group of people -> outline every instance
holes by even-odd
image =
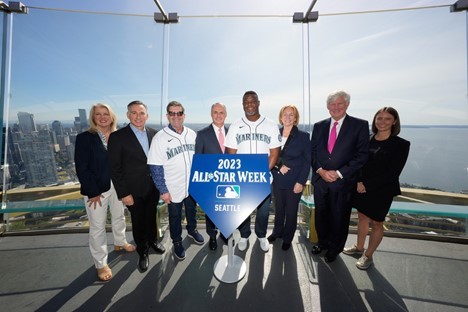
[[[212,124],[196,132],[184,125],[185,109],[181,103],[172,100],[166,107],[167,126],[158,132],[147,126],[148,108],[142,101],[133,101],[127,105],[127,117],[130,123],[118,131],[116,117],[109,105],[99,103],[92,106],[89,118],[90,128],[77,136],[75,155],[76,170],[84,197],[90,227],[89,244],[99,280],[107,281],[113,277],[108,263],[106,224],[108,207],[112,217],[112,229],[115,251],[137,252],[139,256],[138,268],[143,272],[149,268],[149,248],[162,255],[166,249],[157,239],[156,227],[157,205],[160,198],[168,205],[169,219],[169,230],[175,257],[182,261],[186,256],[182,240],[182,209],[185,209],[187,235],[197,244],[204,245],[204,237],[197,231],[196,203],[188,191],[193,154],[268,154],[268,164],[272,174],[275,209],[275,218],[273,232],[267,238],[267,232],[271,194],[256,208],[255,231],[261,249],[266,252],[276,239],[281,239],[283,251],[290,248],[296,230],[298,205],[312,165],[312,183],[314,187],[315,217],[319,243],[311,248],[314,255],[326,250],[325,260],[332,263],[340,252],[347,254],[363,254],[356,264],[360,268],[368,268],[372,262],[372,256],[383,236],[383,222],[394,196],[400,194],[398,178],[408,157],[409,142],[398,137],[400,126],[398,114],[392,107],[381,108],[376,114],[372,124],[373,134],[369,140],[369,127],[366,121],[347,115],[350,97],[346,92],[338,91],[328,96],[327,105],[331,118],[315,123],[311,140],[308,133],[298,129],[300,111],[293,105],[285,105],[279,112],[280,129],[276,122],[260,114],[260,102],[256,92],[247,90],[242,99],[244,116],[233,122],[228,129],[224,123],[228,113],[224,104],[216,103],[211,106]],[[348,233],[350,215],[353,204],[359,211],[358,240],[352,247],[344,248]],[[238,228],[240,236],[237,246],[240,251],[246,251],[251,232],[250,215]],[[206,230],[209,237],[209,250],[216,250],[218,230],[210,219],[206,216]],[[125,231],[125,206],[131,214],[132,230],[135,246],[127,242]],[[364,249],[365,238],[371,224],[372,228],[368,249]],[[227,243],[227,238],[220,234],[221,239]]]
[[[368,269],[373,262],[373,254],[383,238],[383,222],[390,208],[394,196],[401,194],[399,178],[408,157],[410,143],[398,136],[400,129],[400,117],[393,107],[384,107],[378,110],[373,119],[371,136],[369,136],[369,126],[367,121],[353,117],[346,113],[350,103],[350,95],[343,91],[336,91],[327,97],[327,108],[331,117],[316,123],[313,129],[311,141],[312,161],[312,183],[314,187],[315,223],[319,243],[312,247],[312,254],[319,254],[326,249],[325,262],[333,262],[341,252],[350,255],[361,255],[356,264],[359,269]],[[349,224],[352,207],[358,210],[358,236],[357,243],[350,247],[344,248],[348,235]],[[372,229],[367,250],[364,249],[365,240],[371,224]]]

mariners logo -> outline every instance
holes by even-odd
[[[218,185],[216,188],[216,198],[234,199],[239,198],[240,198],[240,186],[238,185]]]

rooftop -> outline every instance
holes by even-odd
[[[115,277],[108,283],[98,282],[88,247],[88,235],[83,233],[25,236],[9,236],[0,238],[0,264],[2,275],[0,286],[0,305],[4,311],[154,311],[254,311],[258,310],[283,311],[466,311],[468,307],[468,245],[451,243],[399,238],[385,237],[374,258],[375,265],[365,272],[355,268],[355,258],[341,254],[335,262],[327,264],[321,256],[312,256],[310,252],[312,244],[298,231],[291,249],[287,252],[281,250],[281,241],[276,241],[268,253],[262,252],[254,234],[250,238],[250,246],[244,253],[235,249],[234,253],[245,260],[248,272],[239,282],[230,284],[220,282],[214,277],[213,266],[220,256],[227,253],[227,247],[220,248],[215,252],[211,252],[206,245],[200,246],[192,244],[187,237],[183,242],[187,250],[187,258],[183,261],[176,260],[172,255],[171,244],[167,234],[163,242],[168,250],[164,255],[150,254],[150,269],[142,274],[137,269],[137,253],[130,254],[110,252],[109,260]],[[350,233],[349,242],[354,242],[356,236]],[[131,232],[126,235],[131,240]]]

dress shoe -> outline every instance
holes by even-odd
[[[282,250],[285,250],[286,251],[290,249],[291,245],[291,243],[287,243],[283,242],[282,246]]]
[[[146,254],[140,255],[139,262],[139,264],[138,264],[141,271],[143,272],[147,271],[147,270],[149,266],[149,259],[148,254],[144,253]]]
[[[229,244],[228,243],[228,238],[225,237],[225,236],[221,234],[220,236],[225,245]]]
[[[269,243],[273,243],[276,239],[276,238],[272,233],[269,237],[268,235],[268,239],[267,237]]]
[[[335,261],[337,257],[338,256],[333,254],[326,252],[328,253],[326,253],[324,258],[327,263],[329,263]]]
[[[160,242],[156,241],[155,241],[151,243],[150,244],[151,248],[153,248],[155,252],[159,254],[163,254],[165,252],[165,248]]]
[[[213,251],[217,249],[217,241],[216,237],[210,237],[209,242],[209,249]]]
[[[316,245],[312,247],[311,253],[315,255],[317,255],[321,253],[322,252],[322,248],[318,245]]]

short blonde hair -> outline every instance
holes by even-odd
[[[105,108],[108,110],[111,120],[110,129],[111,127],[111,132],[115,131],[117,128],[117,121],[115,113],[113,111],[109,105],[102,103],[97,103],[92,106],[89,115],[89,122],[90,126],[88,130],[88,131],[92,133],[96,133],[98,132],[97,125],[94,119],[94,116],[96,108],[100,107]]]
[[[293,105],[285,105],[280,109],[279,116],[279,122],[282,126],[283,124],[281,118],[285,110],[289,108],[292,109],[296,118],[294,124],[296,127],[299,123],[300,117],[298,109]]]

